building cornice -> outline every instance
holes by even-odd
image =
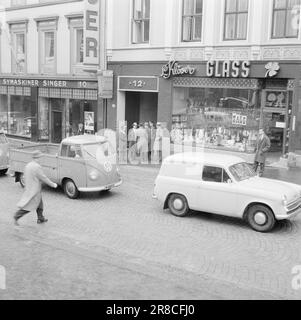
[[[49,2],[32,4],[25,5],[21,5],[12,7],[5,8],[5,11],[13,11],[25,9],[40,7],[50,6],[54,5],[58,5],[75,2],[81,2],[84,0],[63,0],[54,2],[54,1],[49,0]]]

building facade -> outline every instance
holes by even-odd
[[[132,122],[156,121],[165,122],[170,130],[172,142],[176,143],[180,142],[221,150],[225,150],[249,154],[253,152],[259,127],[264,127],[271,140],[272,146],[271,150],[280,156],[289,152],[301,152],[301,94],[300,85],[301,37],[299,20],[300,16],[300,0],[278,0],[115,0],[108,2],[107,15],[107,47],[108,69],[114,70],[114,97],[109,102],[107,113],[108,123],[112,128],[116,128],[116,121],[127,120],[129,127]]]
[[[85,132],[93,134],[105,126],[104,119],[103,100],[98,97],[98,80],[96,71],[99,67],[99,59],[94,71],[86,70],[85,59],[85,31],[84,18],[86,1],[78,0],[10,0],[1,2],[1,24],[0,57],[1,61],[0,74],[0,130],[6,132],[8,136],[25,139],[32,141],[59,143],[63,138],[77,133],[81,123]],[[98,55],[100,47],[96,47]]]

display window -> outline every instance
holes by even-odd
[[[69,107],[67,111],[66,117],[67,125],[67,136],[86,134],[94,134],[97,130],[97,125],[96,121],[97,117],[96,115],[97,109],[97,101],[89,100],[85,100],[69,99]]]
[[[32,113],[31,108],[31,98],[27,96],[15,95],[1,95],[0,102],[0,129],[4,132],[8,134],[22,137],[31,138],[32,133],[31,130],[33,121],[35,121],[35,117]]]
[[[173,143],[193,143],[200,146],[224,149],[243,152],[253,152],[256,143],[257,135],[260,123],[260,90],[248,89],[218,88],[178,88],[174,88],[171,138]]]

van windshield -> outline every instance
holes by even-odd
[[[247,162],[244,162],[233,165],[229,169],[231,173],[237,181],[242,181],[253,177],[257,175]]]
[[[101,143],[89,144],[83,145],[83,156],[88,159],[90,158],[100,160],[103,158],[110,157],[114,155],[114,150],[112,146],[109,142],[103,142],[105,143]]]

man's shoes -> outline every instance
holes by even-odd
[[[45,218],[41,218],[37,220],[38,225],[39,224],[45,223],[49,220]]]

